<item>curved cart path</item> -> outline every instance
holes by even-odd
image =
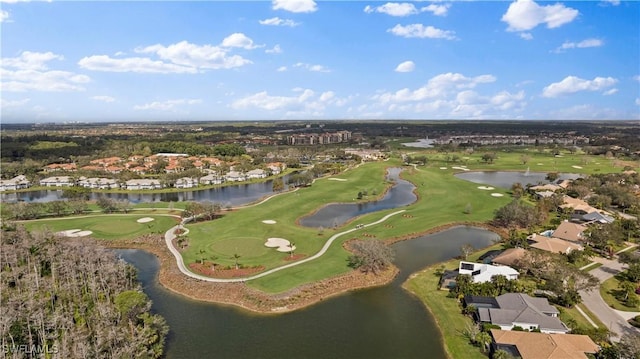
[[[173,245],[172,241],[176,238],[175,231],[183,226],[183,224],[189,222],[191,218],[184,219],[181,224],[170,228],[165,234],[165,241],[168,248],[176,259],[179,270],[184,274],[192,278],[210,282],[221,282],[226,283],[239,282],[243,282],[263,277],[282,270],[303,264],[319,258],[324,255],[334,241],[338,238],[344,235],[358,230],[364,228],[376,225],[385,221],[391,217],[406,211],[407,210],[399,210],[382,217],[380,220],[366,224],[359,228],[354,228],[335,234],[329,238],[319,252],[312,256],[299,261],[281,266],[249,277],[239,278],[229,278],[225,279],[219,278],[213,278],[193,273],[185,265],[182,257],[178,250]]]

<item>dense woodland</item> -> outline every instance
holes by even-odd
[[[135,269],[117,258],[114,253],[85,238],[81,240],[63,239],[51,233],[30,233],[20,227],[7,229],[6,223],[1,233],[0,256],[0,324],[2,352],[6,357],[15,358],[43,357],[58,358],[157,358],[161,356],[168,327],[162,317],[149,313],[151,302],[142,291],[136,279]]]

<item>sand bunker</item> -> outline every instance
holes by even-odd
[[[489,186],[479,186],[476,188],[483,190],[493,190],[496,188]]]
[[[582,169],[583,167],[575,165],[573,165],[572,168],[578,169]]]
[[[343,181],[341,182],[347,181],[347,179],[337,178],[330,178],[327,180],[338,181]]]
[[[500,193],[491,193],[491,196],[496,197],[503,197],[504,195]]]
[[[263,220],[262,223],[267,224],[275,224],[278,223],[274,220]]]
[[[469,169],[465,167],[459,166],[455,166],[450,168],[455,169],[466,171],[469,171]]]
[[[282,238],[268,238],[266,243],[265,241],[265,246],[271,248],[277,248],[276,250],[280,252],[289,252],[296,249],[295,245],[291,247],[290,246],[290,241],[287,240]]]
[[[156,219],[149,217],[145,217],[138,219],[137,222],[140,223],[146,223],[154,221]]]
[[[94,232],[87,230],[83,231],[79,229],[72,229],[70,230],[63,231],[56,233],[59,235],[69,237],[81,237],[90,235]]]
[[[537,163],[537,165],[543,165],[543,163]]]
[[[441,170],[445,170],[448,168],[446,167],[440,167]]]

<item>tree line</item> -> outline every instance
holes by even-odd
[[[49,232],[27,232],[23,227],[4,224],[1,234],[0,255],[0,287],[2,295],[0,305],[0,319],[1,345],[8,357],[16,358],[37,357],[82,358],[158,358],[162,355],[168,326],[162,317],[150,313],[151,302],[142,291],[136,279],[136,270],[116,257],[114,253],[85,238],[81,240],[63,239]]]

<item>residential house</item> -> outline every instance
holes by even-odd
[[[492,263],[505,266],[515,266],[519,260],[523,258],[527,252],[527,250],[520,248],[510,248],[505,250],[501,253],[492,259]]]
[[[97,189],[113,189],[119,187],[118,181],[114,179],[104,178],[94,178],[96,177],[90,178],[83,177],[78,180],[78,185],[86,188]]]
[[[576,243],[571,242],[557,238],[545,236],[544,235],[532,234],[527,238],[532,242],[530,246],[538,249],[554,253],[558,253],[567,254],[574,250],[584,250],[583,246]]]
[[[496,266],[488,264],[460,261],[458,271],[459,274],[467,274],[471,276],[473,282],[478,283],[489,282],[494,275],[503,275],[509,280],[517,279],[519,275],[519,271],[507,266]]]
[[[158,189],[162,188],[160,181],[155,179],[132,179],[125,182],[125,189],[130,190],[141,190],[154,189]]]
[[[267,174],[265,170],[261,169],[254,169],[252,170],[251,170],[246,173],[246,177],[249,179],[259,179],[266,178],[267,176]]]
[[[237,171],[229,171],[225,176],[225,181],[231,182],[235,182],[246,181],[247,178],[246,175]]]
[[[532,297],[524,293],[506,293],[494,298],[495,302],[491,301],[489,297],[465,296],[464,301],[464,306],[472,306],[477,307],[476,318],[479,322],[488,323],[499,326],[503,330],[513,330],[514,327],[519,327],[526,330],[538,330],[544,333],[554,333],[565,334],[570,330],[558,317],[560,312],[553,306],[549,304],[547,298],[542,298]]]
[[[184,177],[177,179],[174,185],[175,188],[190,188],[197,187],[198,185],[198,180],[194,178],[187,177]]]
[[[271,162],[266,164],[266,167],[270,170],[273,175],[277,175],[281,173],[286,167],[286,164],[281,162]]]
[[[57,163],[53,164],[47,165],[44,167],[44,171],[46,172],[67,171],[72,172],[77,170],[77,167],[75,163]]]
[[[0,180],[0,191],[15,190],[27,188],[31,186],[31,182],[23,175],[19,175],[11,179],[4,180]]]
[[[603,224],[612,223],[616,220],[608,213],[604,211],[593,211],[595,212],[588,213],[580,216],[579,219],[587,224],[592,223],[599,223]]]
[[[218,174],[214,172],[200,178],[199,181],[201,184],[208,185],[222,184],[224,181],[224,177],[219,176]]]
[[[556,184],[548,183],[550,184],[546,184],[533,186],[529,188],[530,190],[535,192],[542,191],[548,191],[555,192],[563,188]]]
[[[552,233],[552,237],[559,238],[568,241],[572,242],[577,243],[581,242],[585,240],[583,233],[588,227],[575,223],[567,221],[563,221]]]
[[[590,357],[586,354],[594,354],[600,349],[591,338],[585,335],[565,334],[554,334],[516,331],[507,331],[491,329],[492,345],[491,351],[503,350],[511,354],[513,358],[532,359],[586,359]]]
[[[69,176],[58,176],[56,177],[51,177],[45,178],[40,180],[40,184],[41,186],[52,187],[69,187],[74,185],[74,180]]]

